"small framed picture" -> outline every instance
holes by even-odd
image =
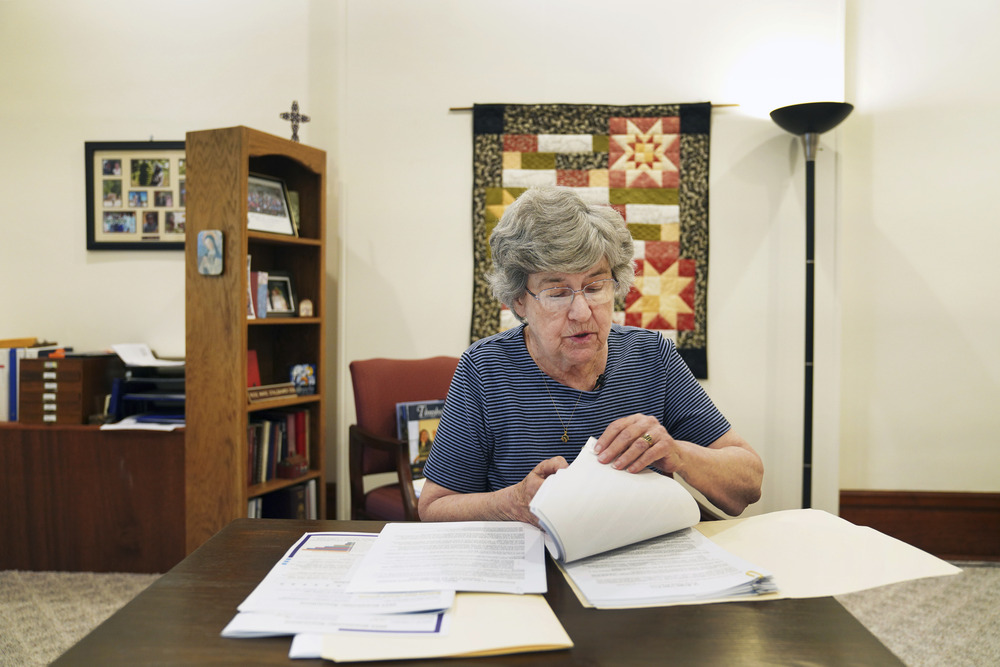
[[[248,216],[248,230],[295,236],[296,232],[291,216],[286,187],[283,181],[275,178],[253,174],[249,176],[247,206]]]
[[[268,278],[267,316],[295,316],[297,312],[295,295],[292,278],[289,273],[278,271],[269,271]]]
[[[220,275],[223,270],[223,232],[219,230],[204,230],[198,232],[197,243],[198,272],[203,275]]]

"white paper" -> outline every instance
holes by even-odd
[[[700,513],[696,500],[677,481],[649,469],[633,473],[600,463],[594,450],[596,439],[591,437],[572,464],[547,478],[530,503],[530,508],[546,532],[546,544],[556,560],[568,562],[693,526],[699,521]]]
[[[157,359],[147,344],[141,343],[137,344],[115,344],[111,346],[125,364],[129,366],[153,367],[184,366],[184,361]]]
[[[578,590],[592,605],[603,608],[626,607],[719,597],[746,597],[774,591],[769,571],[727,552],[695,530],[689,528],[626,547],[573,562],[561,566]]]
[[[127,416],[117,422],[100,425],[100,430],[136,430],[159,431],[172,431],[185,426],[184,422],[158,422],[140,421],[134,416]]]
[[[289,659],[321,659],[323,635],[317,634],[297,634],[292,639],[289,652]]]
[[[357,569],[378,540],[378,534],[366,533],[324,532],[320,533],[306,533],[286,554],[238,607],[241,612],[329,613],[382,614],[440,611],[448,608],[453,604],[454,590],[428,590],[371,594],[347,593],[346,588]]]
[[[447,612],[388,614],[359,614],[352,612],[330,613],[311,611],[309,612],[287,613],[239,612],[222,631],[222,636],[229,638],[246,638],[308,634],[327,634],[344,631],[360,631],[374,633],[405,633],[410,635],[447,633]]]
[[[374,545],[358,568],[346,590],[354,593],[448,589],[460,591],[511,593],[545,593],[546,587],[542,532],[529,524],[517,522],[455,522],[425,523],[387,523]]]
[[[821,510],[802,509],[782,511],[742,519],[702,522],[697,529],[728,551],[770,570],[780,590],[779,597],[802,598],[839,595],[907,580],[959,573],[960,569],[926,552],[870,528],[858,526]]]
[[[375,533],[327,533],[306,533],[285,554],[238,608],[239,612],[221,634],[226,637],[248,637],[311,633],[326,633],[346,629],[401,632],[440,632],[445,627],[440,612],[452,606],[455,591],[445,590],[353,594],[344,591],[359,564],[378,539]]]

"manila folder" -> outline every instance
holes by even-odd
[[[326,659],[343,662],[449,657],[474,657],[572,648],[573,643],[543,596],[484,593],[460,593],[456,595],[450,626],[444,635],[432,636],[414,636],[405,634],[340,632],[323,636],[321,656]]]

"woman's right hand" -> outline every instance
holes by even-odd
[[[530,502],[546,478],[569,465],[563,457],[559,456],[541,462],[519,483],[494,492],[474,493],[462,493],[450,490],[427,479],[425,483],[419,501],[419,514],[422,521],[519,521],[539,526],[529,508]]]
[[[519,521],[538,526],[537,518],[530,512],[529,506],[531,501],[546,478],[569,465],[563,456],[558,456],[540,462],[521,482],[499,492],[508,494],[507,506],[504,512],[508,520]]]

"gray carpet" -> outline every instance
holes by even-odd
[[[30,667],[47,665],[157,579],[159,574],[113,574],[7,571],[0,571],[0,666]]]
[[[840,602],[910,667],[989,667],[1000,665],[1000,563],[966,563],[955,563],[964,569],[960,575],[912,581],[837,597]],[[156,580],[159,575],[0,571],[0,666],[23,667],[47,665],[109,616]]]
[[[991,667],[1000,665],[1000,563],[955,562],[963,571],[958,575],[915,580],[841,596],[836,599],[860,621],[909,667]]]

